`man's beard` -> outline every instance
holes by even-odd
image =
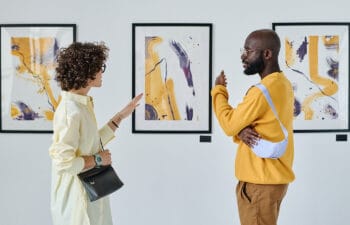
[[[262,56],[262,54],[260,54],[259,58],[250,64],[248,64],[246,69],[244,71],[245,74],[248,75],[252,75],[258,73],[262,71],[264,67],[264,62]]]

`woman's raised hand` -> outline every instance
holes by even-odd
[[[138,95],[131,100],[131,102],[130,102],[118,113],[121,118],[122,119],[123,119],[129,116],[135,109],[139,104],[139,102],[141,99],[143,95],[143,93],[142,93]]]

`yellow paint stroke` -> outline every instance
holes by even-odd
[[[18,117],[18,115],[19,117],[21,113],[20,110],[16,105],[12,104],[11,105],[11,118],[13,118],[13,119]]]
[[[176,100],[174,92],[174,84],[173,79],[167,77],[166,84],[162,78],[162,73],[159,63],[160,59],[158,53],[154,50],[155,46],[162,42],[162,38],[158,37],[153,37],[146,40],[146,46],[145,69],[145,91],[146,95],[145,99],[146,103],[152,106],[156,111],[158,115],[158,120],[179,120],[181,119]]]
[[[339,52],[339,36],[335,35],[336,36],[323,36],[322,40],[323,40],[324,45],[329,48],[336,46],[337,52]]]
[[[313,82],[319,85],[324,87],[322,90],[310,96],[309,96],[303,101],[302,106],[302,111],[304,112],[305,116],[305,120],[312,120],[314,112],[312,108],[311,107],[311,103],[316,99],[320,97],[327,96],[331,96],[335,94],[338,90],[338,86],[333,80],[322,77],[319,75],[318,66],[318,36],[309,36],[309,60],[310,78]]]
[[[48,120],[52,120],[54,111],[57,107],[58,103],[54,96],[52,89],[50,85],[51,76],[47,71],[55,68],[55,60],[53,56],[53,49],[55,45],[55,39],[51,37],[43,38],[17,37],[11,37],[12,55],[19,57],[20,64],[17,69],[18,74],[27,73],[31,74],[37,84],[41,87],[38,91],[39,94],[47,94],[48,97],[53,109],[48,109],[44,110],[44,114]],[[51,60],[47,60],[48,57]]]
[[[51,110],[44,110],[44,114],[46,119],[50,121],[52,121],[54,117],[54,112]],[[60,103],[61,99],[61,95],[59,95],[58,98],[57,103],[57,107]]]
[[[286,65],[289,67],[295,64],[295,53],[293,49],[292,43],[287,39],[289,38],[286,38],[285,41],[285,55]]]

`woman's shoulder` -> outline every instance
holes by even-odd
[[[73,101],[69,99],[62,99],[57,108],[55,112],[55,114],[68,117],[75,117],[79,116],[82,110],[81,106],[82,105],[77,102]]]

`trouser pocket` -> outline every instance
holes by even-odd
[[[239,181],[238,185],[237,183],[236,191],[237,197],[241,198],[241,200],[246,201],[250,203],[252,202],[252,197],[249,192],[247,186],[250,185],[246,182]]]

